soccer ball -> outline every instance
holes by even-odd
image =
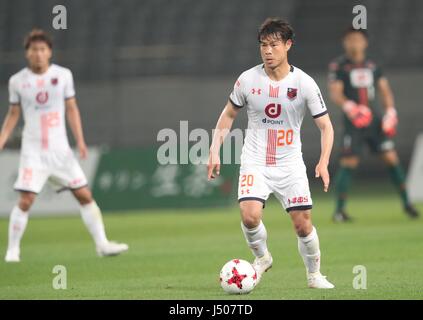
[[[254,288],[257,283],[257,274],[255,270],[252,265],[248,262],[244,260],[238,259],[233,259],[226,263],[222,268],[220,272],[220,284],[224,291],[230,294],[246,294],[251,292]]]

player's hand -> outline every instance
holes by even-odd
[[[216,178],[216,176],[219,176],[220,174],[220,168],[221,164],[220,161],[220,157],[218,153],[210,152],[209,156],[207,170],[208,168],[208,179],[209,181]]]
[[[369,126],[372,121],[373,118],[371,110],[366,105],[358,104],[357,104],[353,101],[349,100],[343,105],[343,109],[347,116],[351,121],[355,127],[360,128],[364,128]]]
[[[392,107],[388,109],[383,117],[382,122],[382,129],[386,136],[391,137],[395,136],[396,134],[396,127],[398,123],[398,119],[396,109]]]
[[[315,169],[315,177],[318,178],[320,177],[322,179],[324,187],[324,192],[327,192],[329,188],[330,180],[330,176],[328,170],[327,165],[326,165],[319,163],[318,163]]]
[[[79,154],[81,159],[86,159],[88,156],[88,149],[85,143],[80,143],[78,144],[78,148]]]

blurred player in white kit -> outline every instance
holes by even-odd
[[[72,74],[70,70],[54,64],[49,64],[52,56],[52,42],[49,36],[42,30],[34,29],[26,37],[24,43],[28,66],[11,77],[9,81],[9,100],[10,106],[2,127],[0,135],[0,150],[2,150],[18,121],[21,113],[23,114],[24,124],[18,177],[14,187],[20,194],[18,203],[11,212],[9,226],[8,248],[5,258],[5,262],[20,262],[20,242],[25,230],[28,220],[28,213],[37,195],[42,189],[48,179],[71,191],[79,203],[82,219],[90,233],[96,245],[97,254],[101,256],[109,256],[119,254],[129,249],[126,244],[113,242],[107,239],[100,209],[92,197],[85,175],[73,153],[69,145],[66,132],[66,118],[74,136],[81,159],[87,158],[87,147],[85,143],[79,111],[76,101]]]

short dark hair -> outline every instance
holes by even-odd
[[[295,34],[293,29],[291,25],[286,21],[282,19],[278,18],[267,18],[260,27],[258,33],[258,41],[261,42],[265,38],[272,35],[277,37],[281,39],[285,42],[289,40],[294,41]]]
[[[344,38],[348,35],[356,32],[361,34],[367,39],[369,38],[368,33],[366,29],[357,29],[352,26],[349,26],[344,32],[342,38]]]
[[[53,46],[51,37],[44,31],[40,29],[32,29],[26,36],[24,40],[24,46],[25,50],[27,50],[33,42],[45,42],[51,50]]]

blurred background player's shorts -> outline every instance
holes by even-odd
[[[15,190],[24,191],[29,191],[35,193],[39,193],[47,181],[49,182],[52,187],[58,190],[67,189],[77,189],[87,185],[87,180],[85,175],[71,149],[70,151],[64,153],[60,152],[44,152],[36,154],[31,154],[21,153],[18,176],[14,186]]]

